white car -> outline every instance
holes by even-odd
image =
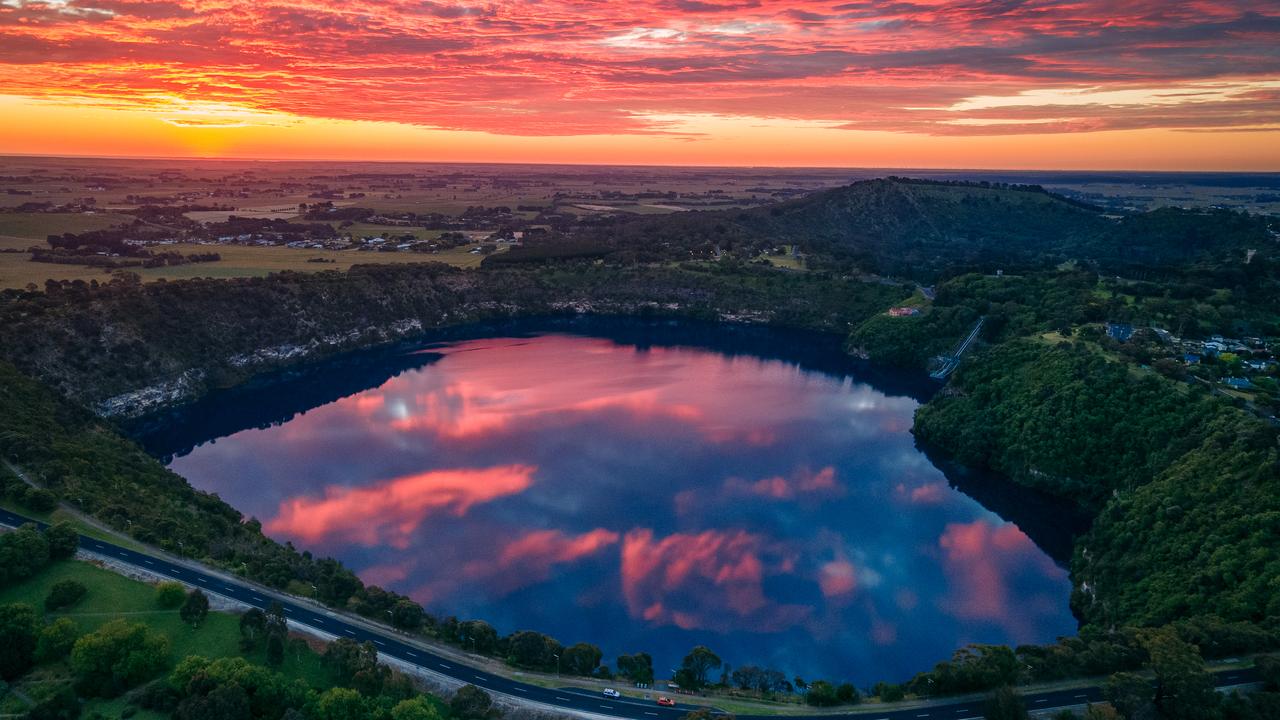
[[[603,690],[603,694],[605,697],[616,698],[620,698],[621,694],[618,690],[611,688],[607,688]]]

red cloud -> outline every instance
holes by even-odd
[[[803,621],[812,610],[808,607],[778,603],[764,596],[763,583],[766,576],[788,572],[792,564],[786,556],[757,536],[742,530],[728,531],[707,530],[698,534],[674,534],[658,540],[650,529],[628,531],[623,541],[622,558],[623,593],[632,616],[642,618],[656,625],[674,625],[686,629],[727,630],[745,621],[762,631],[779,631]]]
[[[402,549],[409,546],[413,532],[427,518],[436,514],[464,515],[475,505],[522,492],[531,485],[535,467],[524,465],[509,465],[483,469],[462,469],[440,470],[396,478],[379,484],[355,489],[337,486],[326,487],[323,498],[297,497],[281,503],[277,516],[264,523],[266,531],[313,543],[322,540],[339,540],[371,546],[386,543]]]
[[[37,97],[69,97],[162,110],[193,101],[230,103],[251,110],[327,118],[386,121],[515,135],[649,134],[673,132],[671,115],[716,114],[827,122],[839,127],[945,134],[997,134],[1147,127],[1259,126],[1280,121],[1280,105],[1272,94],[1247,89],[1280,74],[1280,13],[1274,5],[1246,0],[1143,2],[1060,0],[995,4],[956,0],[909,2],[640,0],[622,5],[571,0],[471,2],[354,0],[346,3],[165,0],[76,0],[69,2],[0,3],[0,92]],[[1046,104],[1036,97],[999,113],[953,107],[974,97],[1016,97],[1028,89],[1185,89],[1205,81],[1237,83],[1242,90],[1227,97],[1191,97],[1171,105],[1143,101]]]

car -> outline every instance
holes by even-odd
[[[675,707],[675,702],[670,698],[665,696],[661,696],[657,698],[657,704],[662,706]]]
[[[621,694],[618,690],[611,688],[606,688],[603,690],[603,694],[605,697],[616,698],[620,698]]]

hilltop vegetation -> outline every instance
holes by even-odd
[[[604,220],[582,233],[602,246],[614,248],[613,257],[620,261],[650,261],[686,257],[709,258],[723,252],[746,260],[779,245],[796,245],[810,257],[811,266],[843,270],[854,269],[927,282],[968,272],[1017,272],[1049,268],[1069,260],[1087,261],[1106,271],[1165,275],[1179,266],[1233,259],[1242,265],[1247,249],[1266,251],[1271,245],[1265,218],[1227,211],[1193,211],[1168,208],[1120,219],[1105,216],[1097,209],[1048,192],[1037,186],[1015,186],[887,178],[860,182],[759,209],[683,213],[672,216]]]

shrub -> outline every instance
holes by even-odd
[[[46,611],[54,611],[70,607],[81,601],[88,592],[87,588],[80,582],[68,579],[57,582],[51,588],[45,599],[44,604]]]
[[[160,607],[166,609],[174,609],[182,605],[186,597],[186,590],[182,584],[174,581],[166,581],[159,583],[156,587],[156,604]]]

